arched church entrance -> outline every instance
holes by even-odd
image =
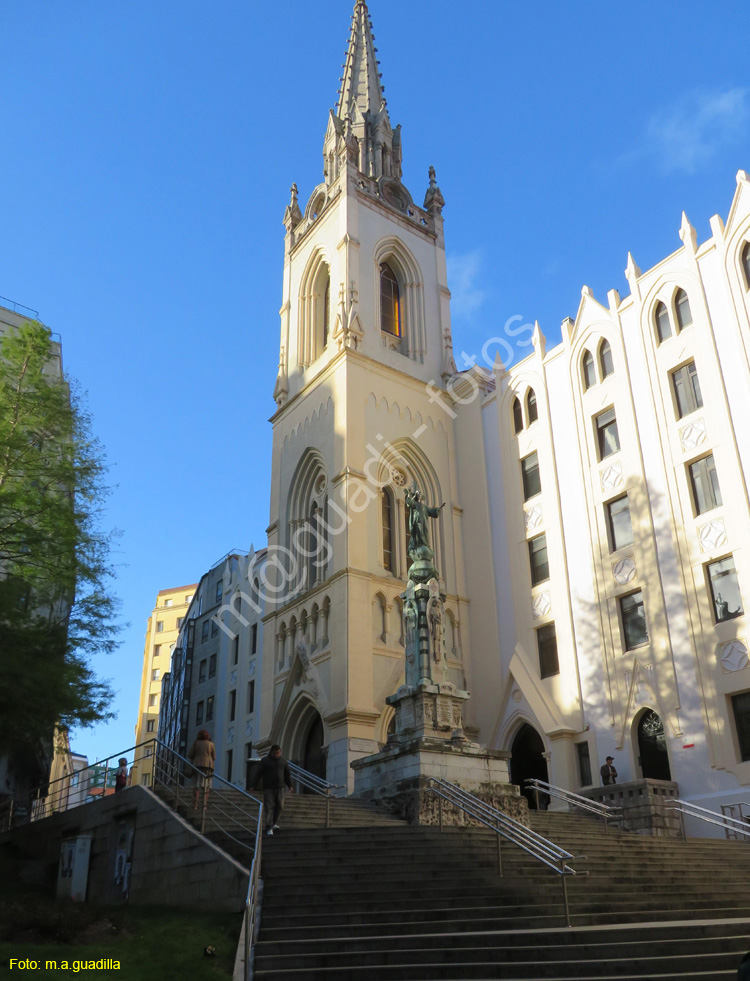
[[[548,782],[548,772],[546,759],[543,754],[545,750],[543,740],[535,728],[528,723],[524,723],[517,732],[511,747],[510,774],[511,782],[519,786],[522,794],[526,796],[531,809],[537,809],[537,800],[533,789],[527,786],[525,780],[535,778]],[[539,793],[539,805],[541,809],[546,809],[549,800],[548,796]]]
[[[672,780],[671,776],[664,724],[657,713],[650,709],[641,714],[637,722],[637,736],[639,760],[643,778],[649,779]]]
[[[324,742],[324,727],[320,715],[316,712],[310,724],[304,740],[302,765],[304,769],[323,779],[326,779],[326,756],[323,748]]]

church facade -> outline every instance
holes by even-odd
[[[323,139],[324,179],[302,203],[294,185],[286,212],[279,362],[274,398],[270,518],[263,576],[264,609],[257,750],[279,742],[285,754],[337,784],[352,787],[351,761],[377,751],[387,739],[394,712],[385,700],[404,682],[404,631],[401,611],[408,562],[406,492],[418,488],[431,509],[428,532],[446,601],[444,645],[451,682],[471,693],[462,724],[469,735],[491,749],[513,751],[512,777],[542,776],[572,791],[599,783],[599,765],[612,754],[622,780],[651,777],[678,781],[681,795],[720,803],[741,800],[750,781],[750,641],[745,608],[750,589],[749,436],[741,421],[750,404],[750,181],[741,171],[728,223],[712,219],[712,237],[702,244],[684,217],[679,250],[645,273],[628,260],[629,296],[611,292],[602,305],[585,286],[576,319],[564,322],[562,343],[549,350],[537,327],[531,356],[511,368],[457,370],[453,355],[442,208],[444,201],[431,167],[421,206],[401,181],[401,132],[392,124],[383,94],[367,6],[359,1],[354,9],[342,87]]]

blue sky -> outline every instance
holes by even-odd
[[[352,1],[164,0],[118,2],[5,0],[0,11],[3,63],[0,110],[4,152],[0,156],[0,294],[34,309],[62,337],[65,369],[86,389],[96,431],[106,447],[116,488],[103,521],[123,531],[115,558],[126,629],[120,651],[95,665],[118,689],[116,722],[74,734],[73,747],[93,759],[132,744],[146,620],[159,589],[193,582],[231,548],[261,547],[268,521],[272,397],[277,361],[283,251],[282,215],[294,180],[303,203],[322,176],[322,142],[329,108],[334,104],[352,9]],[[539,322],[550,344],[558,342],[561,319],[575,315],[583,283],[602,299],[613,286],[626,294],[624,271],[628,249],[643,270],[680,246],[678,231],[683,208],[704,240],[711,214],[727,215],[738,169],[750,169],[750,7],[740,2],[516,3],[443,0],[372,0],[370,7],[392,122],[403,125],[404,182],[420,202],[433,164],[444,196],[455,351],[476,355],[512,316]]]

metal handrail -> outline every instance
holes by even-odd
[[[289,760],[288,765],[291,773],[300,784],[320,795],[329,795],[333,790],[342,789],[342,785],[334,784],[329,782],[294,763]]]
[[[571,867],[567,862],[586,858],[583,856],[576,856],[456,785],[432,776],[428,781],[427,792],[436,794],[439,801],[439,828],[443,830],[443,799],[497,834],[498,862],[498,873],[503,876],[501,843],[504,838],[559,875],[562,885],[566,927],[571,927],[567,883],[568,876],[587,875],[587,872],[580,872]]]
[[[247,894],[244,912],[244,980],[249,981],[252,977],[252,962],[257,933],[259,927],[260,895],[260,883],[262,852],[263,804],[259,809],[255,840],[255,848],[249,877]]]
[[[686,838],[684,818],[685,815],[720,827],[735,834],[742,834],[750,839],[750,825],[746,822],[728,815],[721,814],[680,799],[674,798],[667,801],[665,806],[680,813],[682,837]]]
[[[537,810],[539,810],[539,792],[546,793],[551,797],[555,797],[583,810],[602,818],[605,824],[605,833],[608,833],[608,822],[613,819],[620,820],[622,816],[622,807],[618,805],[609,805],[603,802],[595,801],[536,778],[529,778],[524,781],[535,791]]]

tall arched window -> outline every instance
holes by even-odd
[[[669,318],[668,310],[663,302],[659,301],[656,306],[655,311],[655,322],[659,341],[662,342],[672,336],[672,330]]]
[[[523,416],[521,404],[518,398],[515,398],[513,402],[513,412],[514,430],[515,434],[519,434],[523,429]]]
[[[538,420],[537,402],[534,390],[530,389],[528,393],[526,402],[527,406],[527,419],[529,425]]]
[[[323,339],[322,337],[323,349],[328,345],[330,319],[330,275],[326,282],[324,296],[323,323]]]
[[[388,488],[384,487],[381,492],[382,543],[382,559],[385,570],[395,574],[394,561],[394,533],[393,516],[394,512],[392,496]]]
[[[386,263],[380,263],[380,294],[381,316],[381,330],[394,336],[401,337],[402,331],[400,297],[398,281],[391,267]]]
[[[584,384],[584,389],[587,390],[591,387],[596,384],[596,378],[594,360],[590,351],[586,350],[584,353],[582,361],[582,368]]]
[[[321,356],[328,342],[330,310],[330,267],[322,252],[318,252],[311,259],[301,282],[299,299],[300,303],[299,314],[298,360],[301,367],[306,368]]]
[[[750,242],[745,242],[741,254],[741,261],[746,287],[750,290]]]
[[[601,345],[599,355],[601,377],[605,378],[614,373],[614,367],[612,354],[610,344],[605,339]]]
[[[693,320],[687,295],[684,290],[679,289],[675,297],[675,310],[678,327],[680,331],[693,323]]]

